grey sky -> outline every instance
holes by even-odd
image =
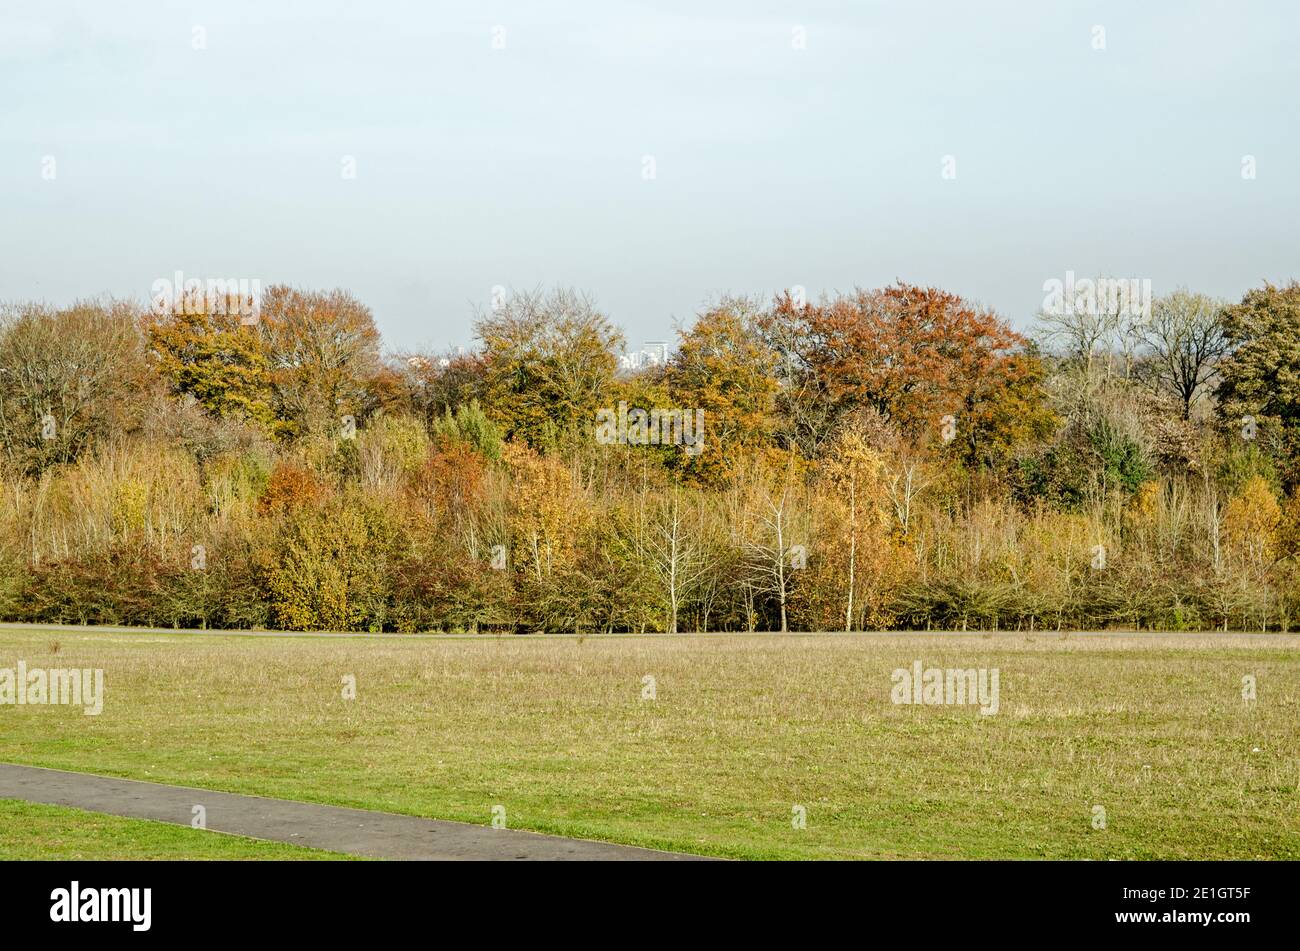
[[[701,303],[722,292],[767,294],[797,283],[811,293],[905,280],[941,286],[993,306],[1023,328],[1042,300],[1044,280],[1096,273],[1151,279],[1157,295],[1179,284],[1231,298],[1263,280],[1300,276],[1300,125],[1298,121],[1300,6],[1287,2],[699,2],[440,3],[235,0],[187,3],[0,0],[0,299],[38,298],[56,302],[102,293],[145,298],[157,277],[239,277],[350,290],[371,306],[390,346],[468,344],[474,306],[487,306],[492,288],[562,283],[588,290],[634,342],[672,338],[673,319],[688,320]],[[1243,155],[1255,156],[1257,178],[1242,179]],[[941,177],[943,156],[956,157],[956,179]],[[344,156],[355,157],[356,178],[342,177]],[[643,156],[654,156],[655,178],[643,177]],[[1105,28],[1105,50],[1095,50],[1095,26]]]

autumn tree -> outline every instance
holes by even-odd
[[[442,353],[400,353],[390,363],[399,380],[404,403],[407,409],[430,426],[449,412],[455,413],[459,406],[481,400],[484,392],[485,362],[483,353],[446,352]]]
[[[328,495],[328,489],[312,471],[302,465],[282,459],[276,464],[269,474],[265,488],[258,500],[259,511],[269,515],[292,511],[300,508],[313,506]]]
[[[837,522],[845,541],[846,571],[844,598],[844,631],[851,631],[861,596],[859,590],[863,585],[860,563],[874,540],[877,550],[883,534],[877,530],[885,523],[886,517],[883,507],[882,476],[882,462],[878,454],[873,451],[860,431],[846,427],[830,445],[823,473],[845,517]]]
[[[617,414],[626,411],[629,429],[626,441],[610,441],[608,437],[610,428],[608,415],[602,415],[596,425],[596,452],[588,455],[586,460],[599,460],[606,478],[618,478],[620,474],[635,470],[643,477],[647,465],[661,471],[675,471],[676,462],[685,450],[671,441],[672,423],[665,429],[662,421],[653,428],[649,422],[656,418],[653,414],[675,406],[663,376],[664,368],[656,367],[629,373],[620,373],[608,390],[609,408]],[[695,417],[691,417],[691,437],[695,435]],[[650,441],[652,427],[657,441]]]
[[[1280,531],[1283,524],[1283,513],[1272,488],[1262,476],[1255,476],[1248,481],[1225,508],[1222,517],[1223,535],[1231,552],[1258,571],[1271,563],[1277,555]]]
[[[552,616],[562,618],[566,628],[576,630],[586,626],[608,632],[623,630],[644,633],[648,630],[667,630],[668,611],[667,593],[647,551],[647,540],[651,533],[646,519],[650,500],[639,494],[606,499],[579,549],[574,563],[562,571],[549,592]],[[578,604],[563,604],[563,599],[578,599]]]
[[[512,475],[509,491],[509,529],[512,541],[511,555],[516,571],[539,583],[557,570],[571,563],[590,522],[590,511],[566,467],[555,456],[543,456],[518,441],[504,444],[503,458]]]
[[[510,617],[511,576],[504,557],[493,560],[492,544],[500,544],[504,556],[507,531],[498,505],[502,500],[501,479],[489,459],[463,438],[435,438],[435,448],[409,480],[407,514],[412,542],[397,569],[395,583],[407,606],[408,623],[417,627],[476,631],[486,625],[509,623]]]
[[[283,285],[269,287],[262,298],[260,324],[269,352],[269,381],[272,409],[287,431],[295,435],[337,432],[343,416],[363,417],[371,407],[372,385],[381,368],[379,357],[379,337],[371,311],[343,289],[326,292],[299,290]]]
[[[509,295],[495,309],[479,316],[474,329],[484,348],[483,407],[509,438],[517,438],[542,451],[571,446],[590,438],[597,408],[607,405],[606,394],[617,368],[617,352],[623,345],[623,336],[589,298],[571,290],[557,289],[548,293],[528,292]]]
[[[1224,333],[1231,353],[1224,362],[1217,394],[1221,419],[1233,430],[1242,429],[1248,438],[1275,439],[1287,486],[1300,485],[1300,281],[1281,287],[1269,284],[1246,293],[1240,303],[1228,307],[1223,311]]]
[[[967,462],[988,465],[1017,443],[1050,432],[1052,417],[1043,400],[1044,368],[1026,340],[990,311],[980,309],[945,291],[899,283],[883,290],[861,291],[807,309],[809,333],[808,364],[822,381],[838,415],[865,408],[873,409],[908,437],[937,436],[949,441],[956,439]]]
[[[773,374],[773,354],[764,344],[758,329],[759,309],[753,301],[728,297],[698,317],[694,325],[680,333],[680,345],[666,367],[666,383],[675,408],[690,412],[703,410],[704,432],[702,447],[698,452],[682,449],[672,464],[689,477],[713,485],[735,474],[751,455],[770,446],[777,381]]]
[[[390,612],[389,590],[395,553],[402,544],[393,518],[375,503],[346,505],[335,502],[321,507],[305,506],[288,514],[273,551],[267,554],[263,580],[275,621],[284,628],[299,630],[383,630]]]
[[[232,417],[252,421],[270,429],[274,420],[271,404],[270,353],[266,337],[242,315],[240,307],[216,306],[205,297],[182,300],[181,306],[165,308],[150,319],[148,330],[148,342],[158,370],[174,395],[191,397],[206,411],[219,418]]]
[[[123,435],[140,427],[157,380],[147,371],[143,338],[134,309],[128,303],[86,301],[61,310],[37,305],[7,307],[0,314],[0,445],[6,462],[17,471],[36,473],[52,465],[76,460],[102,438]]]

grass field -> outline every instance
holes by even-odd
[[[509,826],[647,846],[748,858],[1300,858],[1300,638],[1293,636],[702,636],[626,638],[283,638],[0,628],[0,666],[104,668],[106,693],[101,716],[61,706],[0,706],[0,760],[208,788],[486,823],[495,805],[504,805]],[[893,704],[891,672],[919,660],[926,666],[999,669],[1000,711],[983,717],[976,707]],[[1242,677],[1256,677],[1258,700],[1242,700]],[[16,835],[0,831],[0,854],[10,854]],[[342,698],[344,677],[355,676],[356,699]],[[806,828],[794,828],[795,806],[806,811]],[[654,699],[644,699],[646,675],[654,678]]]
[[[166,859],[189,860],[233,860],[266,859],[282,860],[343,859],[351,857],[323,851],[200,830],[158,822],[109,816],[72,808],[0,799],[0,860],[151,860]]]

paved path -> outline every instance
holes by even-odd
[[[190,826],[195,804],[206,809],[206,827],[210,830],[376,858],[420,860],[693,860],[696,856],[456,822],[167,785],[35,767],[0,763],[0,797],[72,807],[126,817],[148,819]]]

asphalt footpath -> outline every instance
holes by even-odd
[[[20,765],[0,764],[0,798],[72,807],[106,814],[192,826],[197,806],[202,807],[205,829],[372,858],[401,860],[616,861],[696,860],[703,857],[488,826],[207,790]]]

